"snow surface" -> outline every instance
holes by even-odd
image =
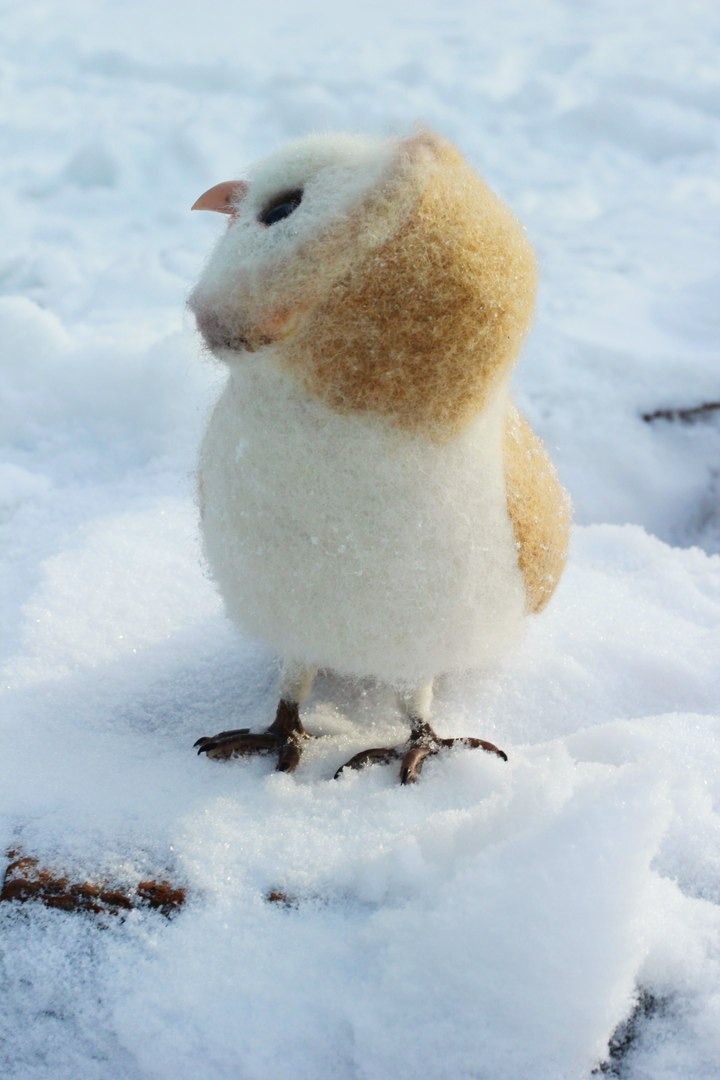
[[[263,1078],[558,1080],[589,1077],[642,987],[658,1002],[619,1068],[629,1080],[720,1077],[720,644],[720,418],[646,424],[641,413],[718,399],[719,12],[710,1],[576,4],[573,0],[428,0],[335,6],[326,0],[258,5],[72,1],[1,6],[2,106],[0,308],[3,461],[0,468],[2,726],[0,840],[77,874],[131,882],[153,873],[188,885],[190,902],[173,922],[138,912],[101,930],[93,917],[5,904],[0,911],[0,1074],[5,1078]],[[575,501],[577,522],[569,568],[554,602],[503,666],[449,681],[437,692],[437,729],[492,738],[510,752],[510,763],[463,751],[427,763],[420,785],[401,790],[389,766],[329,780],[351,752],[404,737],[389,691],[321,678],[305,722],[317,734],[294,776],[278,775],[264,759],[215,766],[191,753],[194,738],[237,723],[266,724],[274,706],[277,661],[230,629],[200,564],[192,483],[196,446],[222,375],[201,355],[184,301],[221,222],[187,210],[199,193],[287,139],[315,130],[407,131],[418,119],[453,137],[526,223],[542,263],[538,318],[515,382],[518,400],[549,445]],[[264,901],[271,888],[298,898],[292,909]]]

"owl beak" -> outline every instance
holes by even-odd
[[[232,215],[237,214],[237,205],[245,195],[248,185],[243,181],[229,181],[219,183],[205,192],[196,200],[191,209],[196,210],[207,210]]]

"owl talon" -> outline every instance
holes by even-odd
[[[472,748],[479,748],[489,753],[492,753],[500,757],[503,761],[508,761],[508,755],[494,744],[488,741],[473,737],[459,737],[447,739],[438,739],[439,748],[450,748],[456,745],[466,746]]]
[[[347,769],[359,770],[369,765],[376,764],[386,764],[400,756],[400,752],[394,748],[373,748],[358,753],[338,768],[334,775],[334,779],[338,779],[343,771]]]
[[[297,737],[290,736],[281,748],[278,759],[276,770],[282,772],[292,772],[296,769],[301,757],[302,751],[300,741]]]
[[[223,731],[218,733],[212,737],[201,737],[197,739],[193,745],[194,748],[199,748],[198,753],[202,753],[207,743],[218,743],[218,741],[231,737],[246,735],[251,731],[248,727],[242,729],[238,729]]]
[[[420,775],[424,761],[430,755],[437,753],[437,749],[432,746],[424,745],[414,745],[404,756],[400,772],[400,781],[401,785],[405,785],[416,782]]]
[[[228,732],[223,735],[199,740],[195,745],[199,745],[198,754],[205,754],[209,758],[216,760],[225,760],[235,756],[277,750],[282,746],[283,740],[278,736],[270,731],[254,734],[241,729],[236,732]]]
[[[250,732],[250,728],[244,728],[240,729],[236,729],[223,731],[218,733],[209,740],[207,737],[200,737],[193,745],[197,747],[207,742],[225,738],[231,736],[235,736],[247,734]]]
[[[215,760],[227,760],[234,757],[255,753],[278,752],[277,771],[292,772],[297,768],[301,755],[301,740],[311,737],[305,730],[300,719],[297,703],[280,699],[274,722],[264,733],[253,733],[247,728],[223,731],[212,737],[201,737],[193,744],[199,755],[204,754],[209,758]]]
[[[363,751],[355,755],[336,771],[334,778],[338,779],[346,768],[359,769],[372,764],[386,764],[402,756],[402,762],[399,775],[400,785],[407,785],[417,782],[426,758],[457,745],[481,749],[495,754],[507,762],[507,755],[493,744],[485,740],[472,737],[442,739],[438,737],[428,723],[414,721],[410,740],[403,751],[396,748],[379,748]]]

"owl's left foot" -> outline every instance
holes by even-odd
[[[400,783],[404,785],[414,783],[419,777],[426,758],[456,745],[482,749],[507,761],[507,754],[492,743],[475,737],[441,739],[426,721],[413,720],[410,738],[404,749],[392,748],[377,748],[363,751],[355,755],[335,772],[336,780],[346,768],[359,769],[371,764],[386,764],[393,760],[402,759],[399,775]]]
[[[212,737],[201,737],[194,744],[199,753],[216,760],[226,760],[233,757],[256,753],[275,752],[278,756],[277,771],[293,772],[299,763],[302,751],[302,740],[312,737],[305,731],[299,716],[299,708],[298,703],[281,699],[278,705],[275,721],[264,733],[252,733],[248,728],[223,731]]]

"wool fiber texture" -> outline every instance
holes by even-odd
[[[212,416],[201,452],[200,485],[205,554],[230,616],[289,660],[411,687],[446,672],[493,661],[516,642],[524,615],[545,607],[564,568],[570,517],[568,501],[543,446],[510,401],[509,376],[530,323],[536,286],[535,257],[520,224],[450,143],[427,131],[401,141],[323,136],[295,142],[252,169],[226,233],[220,240],[190,300],[207,343],[230,370],[227,386]],[[292,215],[269,228],[258,221],[264,208],[284,194],[301,191],[303,200]]]

